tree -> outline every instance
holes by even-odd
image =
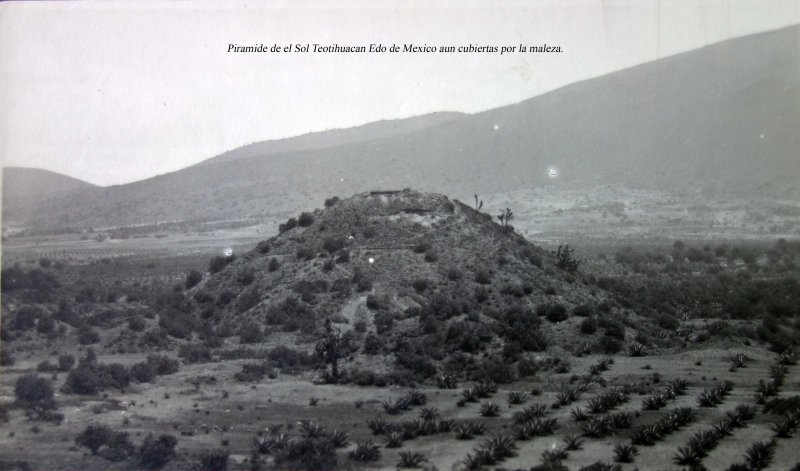
[[[569,248],[568,243],[567,245],[559,246],[556,256],[557,260],[556,262],[556,266],[564,270],[571,272],[577,271],[580,262],[573,257],[574,250]]]
[[[509,209],[511,208],[507,208],[497,216],[500,221],[504,232],[504,233],[508,232],[509,227],[509,223],[513,218],[513,212]]]
[[[202,279],[203,275],[197,270],[191,270],[186,277],[185,285],[187,289],[190,289],[198,284]]]
[[[317,350],[321,355],[326,363],[331,363],[331,377],[333,382],[337,382],[339,377],[338,362],[342,355],[341,352],[342,340],[341,333],[333,327],[330,316],[324,322],[324,337],[317,346]]]

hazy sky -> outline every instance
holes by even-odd
[[[5,165],[46,168],[102,185],[124,183],[176,170],[248,143],[442,110],[474,112],[516,102],[580,80],[737,36],[800,23],[800,0],[650,0],[452,1],[318,1],[250,2],[48,2],[0,3],[0,157]],[[408,43],[435,45],[561,45],[562,54],[242,54],[227,53],[229,45],[312,43],[350,45]]]

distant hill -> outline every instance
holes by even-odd
[[[402,119],[392,120],[384,120],[350,128],[330,130],[310,133],[288,138],[254,143],[240,147],[204,161],[196,165],[217,164],[250,157],[262,157],[274,154],[308,150],[328,148],[350,143],[369,141],[411,132],[458,119],[468,115],[463,113],[451,112],[437,112],[429,114]]]
[[[4,167],[3,172],[3,198],[29,197],[35,195],[41,196],[79,189],[96,188],[96,185],[68,176],[47,170],[33,168],[15,167]]]
[[[731,40],[577,83],[519,103],[455,119],[407,121],[414,124],[391,132],[392,122],[341,131],[334,135],[298,138],[284,142],[247,147],[180,171],[121,186],[73,192],[66,197],[23,205],[4,205],[4,218],[26,214],[30,222],[40,226],[114,226],[180,220],[277,219],[320,204],[321,199],[333,194],[346,195],[373,189],[411,188],[441,192],[464,198],[476,193],[487,194],[554,184],[572,187],[611,184],[663,189],[704,187],[711,191],[735,191],[761,197],[765,191],[796,187],[800,177],[800,47],[800,28],[794,27]],[[546,170],[554,165],[560,177],[549,181]],[[365,139],[366,129],[375,129],[376,139]]]

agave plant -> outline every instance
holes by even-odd
[[[485,417],[495,417],[499,415],[500,407],[499,405],[493,402],[486,402],[481,404],[480,410],[480,414]]]
[[[524,403],[526,399],[527,395],[525,392],[516,391],[512,391],[508,393],[508,401],[509,405],[515,405]]]
[[[421,406],[425,404],[427,399],[425,394],[415,390],[409,390],[403,398],[410,406]]]
[[[757,442],[745,451],[746,463],[750,469],[758,470],[763,469],[769,466],[774,456],[776,443],[774,439],[767,442]]]
[[[739,368],[745,368],[750,359],[745,353],[739,353],[733,357],[732,361],[732,365],[734,369]]]
[[[401,432],[393,431],[395,432],[391,432],[387,435],[386,448],[397,448],[402,446],[403,440],[403,436]]]
[[[502,435],[498,435],[483,441],[482,446],[483,450],[488,450],[496,461],[501,461],[507,458],[515,455],[516,446],[512,437]]]
[[[622,463],[628,463],[632,462],[634,457],[638,454],[638,450],[635,446],[631,445],[623,444],[618,444],[614,446],[615,461]]]
[[[374,444],[371,440],[364,442],[359,442],[354,450],[349,451],[349,456],[351,460],[366,462],[372,461],[376,461],[380,459],[381,453],[378,445]]]
[[[267,430],[270,435],[276,435],[280,433],[283,426],[283,424],[278,423],[280,424],[272,424],[267,426]]]
[[[661,438],[661,434],[658,425],[646,425],[635,430],[631,437],[631,444],[645,446],[652,446]]]
[[[576,435],[568,435],[563,439],[564,445],[564,449],[570,451],[581,450],[584,440],[580,436]]]
[[[497,392],[497,386],[495,382],[489,381],[485,381],[478,384],[474,387],[476,393],[479,398],[487,398]]]
[[[791,438],[793,433],[797,426],[796,423],[789,419],[785,419],[773,424],[771,428],[775,433],[776,438]]]
[[[461,393],[462,399],[466,402],[478,402],[479,397],[477,391],[473,388],[467,388],[463,390],[462,391],[462,395]]]
[[[469,423],[462,423],[455,426],[456,438],[460,440],[467,440],[473,438],[472,428]]]
[[[642,402],[642,408],[645,410],[658,410],[666,406],[667,401],[667,397],[663,394],[659,392],[653,395],[646,397]]]
[[[547,407],[543,404],[539,403],[535,403],[528,406],[522,410],[513,414],[512,418],[515,424],[522,424],[530,421],[537,418],[543,417],[546,413]]]
[[[588,420],[589,417],[583,409],[579,407],[573,408],[570,412],[571,417],[577,422],[582,422]]]
[[[270,453],[273,449],[274,442],[271,437],[262,434],[254,437],[253,440],[253,445],[254,451],[258,454],[266,454]]]
[[[373,433],[373,435],[379,435],[388,433],[391,429],[391,425],[387,421],[382,418],[377,418],[368,420],[367,424]]]
[[[488,450],[481,449],[477,449],[467,455],[461,462],[464,466],[465,470],[471,471],[480,470],[486,465],[490,465],[495,463],[494,458]]]
[[[545,465],[558,464],[562,461],[567,458],[568,455],[567,450],[555,447],[544,451],[541,456],[541,460]]]
[[[435,428],[435,433],[445,433],[449,432],[454,428],[455,424],[454,420],[450,419],[445,419],[443,420],[437,420],[433,421]]]
[[[300,430],[301,436],[305,439],[313,439],[322,437],[325,435],[325,431],[324,427],[316,423],[312,422],[308,420],[302,420],[300,423]]]
[[[343,431],[339,430],[334,430],[328,433],[327,432],[327,437],[331,444],[336,448],[345,448],[349,444],[348,437],[347,433]]]
[[[631,345],[629,349],[629,353],[631,357],[640,357],[645,356],[646,352],[646,349],[644,345],[637,343],[635,343]]]
[[[693,448],[687,446],[685,447],[679,447],[677,453],[674,457],[674,461],[676,465],[683,466],[688,466],[693,468],[700,464],[701,461],[704,456]]]
[[[390,415],[396,415],[400,413],[400,409],[399,405],[395,402],[387,400],[382,401],[382,406],[385,412]]]
[[[397,465],[398,468],[416,468],[420,467],[421,463],[427,462],[427,458],[422,454],[418,452],[402,451],[399,454],[400,460]]]
[[[439,412],[437,408],[424,408],[420,411],[419,416],[420,418],[426,421],[432,421],[438,419],[440,416]]]

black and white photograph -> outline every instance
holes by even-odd
[[[0,1],[0,162],[2,173],[0,332],[0,471],[349,471],[416,469],[431,471],[800,471],[800,3],[796,0],[209,0],[29,1]]]

